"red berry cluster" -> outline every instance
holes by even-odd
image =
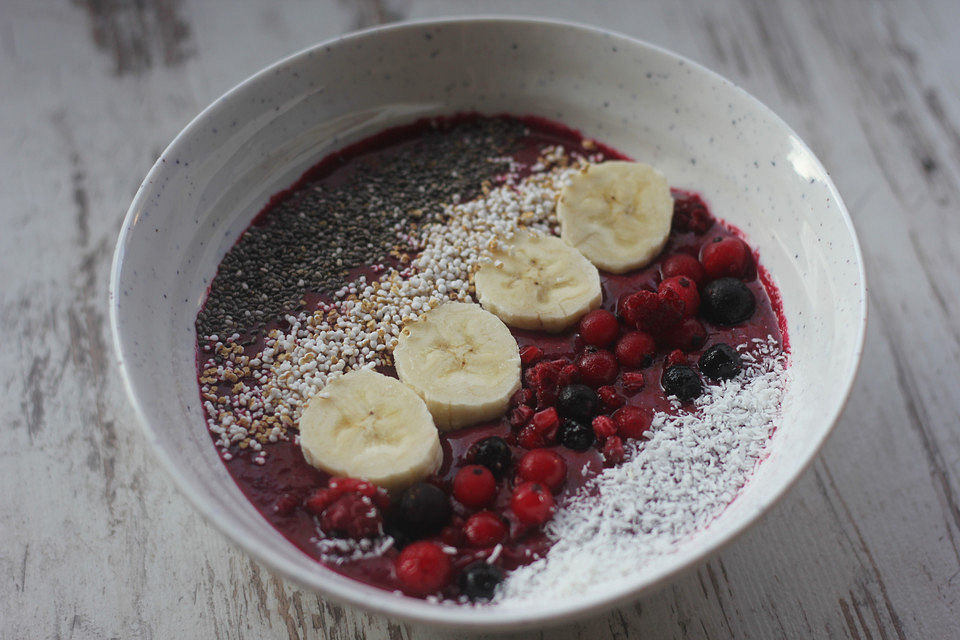
[[[317,516],[321,530],[331,536],[358,539],[375,537],[382,534],[382,519],[381,510],[387,509],[390,505],[389,497],[384,490],[369,482],[353,478],[331,477],[325,488],[318,489],[304,500],[304,508],[310,513]]]

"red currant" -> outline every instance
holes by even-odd
[[[666,290],[671,290],[677,293],[683,302],[683,313],[684,317],[694,317],[699,309],[700,302],[700,298],[696,282],[688,277],[680,275],[669,278],[661,282],[657,291],[661,293]]]
[[[481,465],[467,465],[459,470],[453,481],[453,497],[468,508],[480,508],[486,506],[495,498],[497,491],[497,486],[495,478],[489,469]]]
[[[538,449],[527,452],[520,461],[517,470],[519,477],[525,481],[538,482],[544,484],[552,491],[557,491],[565,481],[567,468],[563,458],[554,451],[546,449]]]
[[[618,366],[616,358],[612,352],[603,349],[585,353],[579,358],[577,365],[580,371],[581,381],[585,384],[595,387],[612,384],[615,380],[618,372]]]
[[[507,533],[507,526],[500,517],[491,511],[481,511],[470,516],[464,525],[463,534],[469,544],[473,546],[482,548],[491,547],[503,541]]]
[[[656,343],[650,334],[636,331],[624,334],[618,341],[615,349],[616,357],[621,366],[629,368],[641,368],[649,365],[656,351]]]
[[[621,437],[628,438],[641,438],[644,432],[648,430],[652,422],[652,413],[651,409],[636,406],[628,405],[617,410],[612,417],[617,426],[618,433]]]
[[[731,277],[740,278],[747,275],[752,264],[752,258],[750,250],[746,243],[738,238],[730,236],[726,237],[718,236],[704,243],[701,249],[700,258],[707,280],[713,280],[723,277]]]
[[[619,323],[616,317],[611,312],[601,309],[597,309],[587,313],[579,322],[579,330],[583,341],[587,344],[599,347],[606,347],[616,339],[619,333]]]
[[[531,526],[540,526],[550,519],[555,511],[555,503],[552,495],[546,487],[536,482],[525,482],[516,488],[511,499],[511,509],[521,524]]]
[[[404,548],[397,557],[395,568],[398,580],[405,590],[415,595],[426,595],[436,592],[448,583],[451,573],[451,563],[449,558],[439,545],[433,542],[425,541],[420,541],[411,544]]]
[[[685,276],[692,280],[698,285],[702,284],[705,278],[704,268],[694,256],[683,253],[677,253],[666,258],[661,265],[660,269],[662,279],[665,280],[677,276]]]

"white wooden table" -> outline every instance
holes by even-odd
[[[960,107],[960,2],[953,0],[891,3],[866,0],[675,2],[609,2],[597,8],[579,0],[470,2],[453,0],[212,2],[169,0],[2,0],[0,11],[0,372],[4,392],[0,473],[0,638],[441,638],[447,635],[340,607],[285,583],[247,558],[198,517],[147,452],[123,393],[108,345],[106,290],[110,259],[121,220],[136,187],[160,151],[193,115],[232,85],[279,57],[339,33],[386,21],[460,13],[547,14],[617,29],[686,54],[736,81],[773,108],[798,130],[830,169],[851,210],[864,248],[871,290],[871,321],[862,370],[846,412],[813,468],[772,514],[718,557],[654,596],[601,617],[531,636],[556,640],[652,637],[683,638],[960,638]]]

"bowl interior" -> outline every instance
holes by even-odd
[[[800,139],[775,115],[733,84],[679,57],[633,40],[577,25],[529,20],[471,19],[408,24],[369,31],[322,44],[268,68],[215,102],[182,132],[150,172],[131,207],[117,249],[112,287],[112,315],[116,342],[129,390],[150,442],[186,494],[217,528],[280,573],[324,594],[399,617],[468,627],[508,627],[578,615],[639,594],[700,560],[749,525],[788,488],[812,458],[830,430],[852,383],[862,344],[865,304],[859,249],[847,214],[826,172]],[[781,290],[791,343],[791,381],[782,421],[754,478],[724,515],[669,557],[633,580],[605,586],[571,600],[547,603],[537,610],[453,608],[402,598],[347,580],[309,560],[260,517],[235,486],[204,429],[195,373],[194,320],[219,261],[264,203],[327,153],[383,128],[427,115],[464,110],[538,115],[558,120],[662,170],[672,185],[700,191],[716,214],[743,229]]]

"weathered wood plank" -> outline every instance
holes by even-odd
[[[463,5],[445,0],[374,0],[256,5],[176,1],[40,3],[21,1],[0,6],[0,117],[6,135],[0,141],[0,271],[6,283],[0,294],[0,378],[8,392],[0,491],[0,637],[443,638],[447,634],[400,624],[330,603],[286,584],[239,553],[197,517],[155,465],[136,429],[107,350],[106,285],[110,253],[127,203],[157,153],[199,109],[242,78],[293,50],[349,29],[409,17],[475,12],[541,13],[608,26],[677,50],[734,79],[783,115],[814,148],[834,175],[857,223],[869,268],[872,319],[863,369],[846,412],[815,466],[775,510],[725,552],[659,593],[606,615],[557,630],[514,637],[577,640],[600,638],[955,637],[960,631],[955,613],[960,602],[960,401],[955,382],[960,374],[960,278],[960,216],[960,45],[952,31],[960,21],[960,4],[946,0],[901,4],[728,0],[718,3],[542,3],[518,0]]]

